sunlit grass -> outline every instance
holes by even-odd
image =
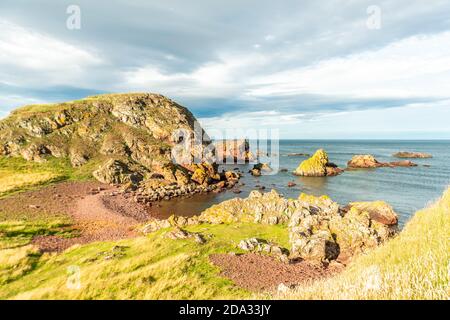
[[[99,164],[93,161],[79,168],[74,168],[70,165],[70,161],[65,158],[59,158],[49,157],[43,162],[37,162],[27,161],[20,157],[0,157],[0,197],[21,191],[25,191],[36,187],[46,185],[55,182],[66,180],[87,180],[92,178],[91,172]]]
[[[417,212],[398,237],[393,239],[383,246],[365,255],[358,258],[341,274],[333,278],[318,281],[308,286],[301,287],[293,292],[276,296],[275,298],[288,299],[428,299],[449,299],[450,295],[449,279],[450,275],[450,188],[440,201],[430,207]]]
[[[181,240],[172,240],[164,237],[165,230],[143,237],[113,242],[102,242],[73,247],[60,254],[43,254],[37,261],[28,259],[23,247],[17,249],[17,263],[24,271],[22,276],[17,277],[0,287],[0,299],[236,299],[251,298],[253,293],[236,287],[231,281],[219,276],[219,269],[209,262],[209,254],[216,253],[238,252],[237,245],[240,240],[253,236],[272,240],[284,245],[288,243],[286,227],[255,224],[241,224],[239,225],[202,225],[187,228],[192,231],[201,232],[208,240],[206,244],[198,244],[193,239]],[[66,283],[71,282],[79,276],[80,289],[76,289]],[[80,270],[75,276],[70,270]],[[119,250],[121,254],[114,256],[115,250]],[[8,256],[14,256],[13,252],[7,251]],[[25,268],[28,262],[34,266]],[[0,250],[0,256],[4,255],[4,251]]]

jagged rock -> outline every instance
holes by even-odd
[[[341,174],[342,170],[332,163],[329,162],[328,155],[323,149],[318,149],[313,156],[308,159],[301,162],[297,169],[293,172],[295,175],[304,176],[318,177],[325,176],[331,176]]]
[[[427,153],[417,152],[408,152],[402,151],[394,154],[393,155],[394,157],[401,158],[432,158],[432,155]]]

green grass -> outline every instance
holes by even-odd
[[[437,203],[416,213],[403,230],[400,235],[382,246],[365,255],[356,258],[343,273],[327,280],[318,281],[310,285],[301,287],[293,292],[277,296],[274,298],[289,299],[387,299],[391,300],[406,299],[438,299],[449,300],[450,294],[450,188]]]
[[[70,181],[83,181],[92,179],[92,172],[99,164],[95,161],[91,161],[85,165],[79,168],[73,168],[67,158],[60,158],[48,157],[45,162],[38,163],[38,162],[27,161],[20,157],[0,157],[0,198],[19,192],[28,190],[57,182],[69,180]]]
[[[48,220],[36,220],[26,221],[22,220],[18,221],[0,221],[0,250],[5,249],[11,249],[23,246],[29,244],[34,236],[43,235],[57,235],[67,237],[74,236],[68,220],[62,219],[56,219],[52,220]]]
[[[20,276],[16,276],[0,287],[0,299],[234,299],[251,298],[253,294],[235,286],[228,280],[219,275],[219,269],[209,262],[209,254],[216,253],[239,252],[236,246],[241,239],[254,236],[274,241],[287,247],[288,242],[286,229],[281,226],[272,226],[256,224],[241,224],[237,225],[202,225],[186,228],[191,231],[202,232],[208,240],[206,244],[197,244],[193,239],[181,240],[166,239],[163,235],[167,230],[163,230],[145,237],[113,242],[103,242],[73,247],[61,254],[45,254],[36,258],[36,254],[30,246],[20,247],[8,252],[0,251],[0,262],[8,259],[18,266]],[[74,284],[81,284],[78,290]]]

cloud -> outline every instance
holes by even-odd
[[[78,48],[78,47],[51,37],[45,34],[36,32],[11,23],[4,20],[0,20],[0,49],[1,82],[13,85],[17,84],[39,86],[45,83],[45,85],[61,85],[75,79],[81,80],[86,74],[84,73],[85,69],[102,63],[101,58],[94,53]]]
[[[297,94],[313,94],[363,97],[448,97],[450,93],[450,47],[441,45],[445,43],[450,43],[450,31],[429,36],[413,36],[394,43],[375,51],[365,51],[347,56],[324,60],[310,66],[292,69],[254,79],[251,85],[258,87],[247,94],[258,97]]]
[[[377,4],[381,10],[381,30],[371,30],[366,27],[367,7],[375,3],[369,0],[343,2],[336,0],[326,2],[289,0],[282,3],[266,0],[230,1],[226,4],[204,0],[189,2],[178,0],[167,2],[138,0],[133,2],[118,0],[108,4],[79,0],[82,18],[82,30],[70,31],[66,27],[68,1],[42,0],[38,2],[3,0],[0,4],[2,13],[0,41],[0,109],[3,113],[12,108],[30,101],[48,102],[75,99],[91,94],[110,92],[137,91],[160,92],[188,107],[199,118],[214,125],[248,123],[271,126],[288,124],[292,126],[336,116],[337,121],[345,123],[342,113],[372,112],[411,107],[416,104],[438,105],[449,97],[449,60],[450,2],[441,0],[432,0],[433,5],[422,1],[382,1]],[[322,134],[311,126],[311,134]],[[445,114],[442,106],[436,115]]]

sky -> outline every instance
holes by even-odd
[[[162,94],[189,108],[209,133],[228,129],[249,130],[276,130],[281,138],[302,139],[450,139],[450,0],[344,1],[301,1],[233,0],[221,1],[199,0],[131,1],[119,0],[111,1],[39,0],[33,1],[1,0],[0,8],[0,117],[5,117],[12,109],[26,104],[58,102],[77,99],[94,94],[120,92],[154,92]]]

